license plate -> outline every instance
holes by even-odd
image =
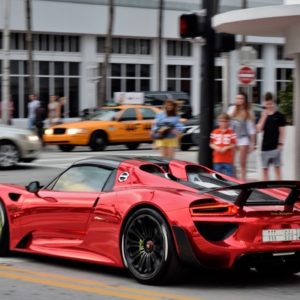
[[[265,242],[271,242],[290,241],[296,241],[300,240],[300,228],[296,228],[298,229],[280,229],[270,230],[272,229],[262,231],[262,241]]]

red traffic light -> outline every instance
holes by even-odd
[[[193,38],[203,36],[205,35],[205,17],[201,15],[194,13],[190,13],[192,14],[184,14],[180,16],[179,23],[179,31],[181,38]]]

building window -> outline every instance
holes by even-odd
[[[290,58],[286,58],[284,55],[284,46],[282,45],[277,45],[276,49],[277,51],[277,60],[293,60]]]
[[[79,100],[79,62],[70,62],[36,61],[34,65],[35,76],[34,81],[35,88],[39,96],[39,99],[47,105],[50,94],[55,94],[60,97],[64,96],[68,99],[65,105],[65,110],[68,116],[73,117],[78,116]],[[27,117],[28,82],[28,70],[26,61],[11,60],[10,63],[11,73],[10,77],[11,85],[11,93],[15,106],[14,117],[18,118],[21,117]]]
[[[191,94],[192,71],[192,67],[187,65],[168,65],[167,68],[167,90],[170,91],[183,91],[189,93],[187,94]]]
[[[150,55],[151,53],[151,40],[147,39],[140,39],[120,38],[112,38],[112,53],[115,54],[125,54],[132,55],[136,54],[145,55]],[[104,53],[105,51],[105,37],[98,37],[97,40],[97,53]]]
[[[108,89],[107,90],[107,99],[112,99],[115,92],[133,92],[146,91],[150,90],[151,74],[151,65],[145,64],[121,64],[113,63],[110,64],[109,73],[107,84]]]
[[[277,95],[280,91],[285,90],[286,90],[288,83],[292,81],[293,71],[293,69],[291,68],[277,68],[276,71],[276,89]]]
[[[170,56],[192,56],[192,50],[191,43],[186,41],[176,41],[168,40],[167,43],[167,55]]]

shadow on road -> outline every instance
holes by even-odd
[[[184,272],[179,281],[172,284],[168,284],[163,286],[173,286],[191,289],[210,288],[222,290],[232,288],[236,289],[243,288],[264,288],[277,287],[286,288],[290,286],[294,289],[296,285],[300,285],[300,273],[297,275],[285,275],[275,274],[271,276],[264,275],[252,270],[242,273],[236,273],[228,271],[208,271],[200,269],[189,269]],[[82,271],[97,274],[112,276],[118,279],[124,279],[134,281],[126,270],[117,268],[94,264],[44,256],[38,255],[19,253],[15,252],[10,255],[13,257],[25,258],[34,263],[40,263],[45,264],[45,269],[47,269],[47,265],[54,266],[80,272]]]

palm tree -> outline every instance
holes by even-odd
[[[29,94],[33,94],[34,92],[34,77],[33,60],[33,56],[32,51],[33,47],[32,34],[32,0],[26,0],[26,40],[28,55],[28,71],[29,75],[28,82],[28,90]]]
[[[105,42],[105,55],[101,70],[101,75],[99,87],[99,97],[97,102],[98,108],[102,107],[103,105],[106,101],[106,92],[107,74],[110,56],[111,52],[112,44],[112,33],[113,29],[114,13],[114,0],[110,0],[109,3],[109,13],[108,28],[106,37]]]
[[[5,2],[4,0],[4,18],[3,41],[3,53],[4,55],[2,67],[2,95],[0,95],[0,99],[2,97],[1,107],[2,113],[2,121],[4,124],[8,124],[9,115],[8,108],[9,99],[10,91],[10,65],[9,61],[10,45],[9,40],[10,42],[10,30],[9,26],[11,6],[10,5],[10,0],[6,0]]]
[[[158,84],[158,90],[161,90],[162,88],[162,46],[163,25],[163,16],[164,4],[164,0],[160,0],[159,3],[159,13],[158,32],[158,66],[157,70],[158,70],[157,76]]]

